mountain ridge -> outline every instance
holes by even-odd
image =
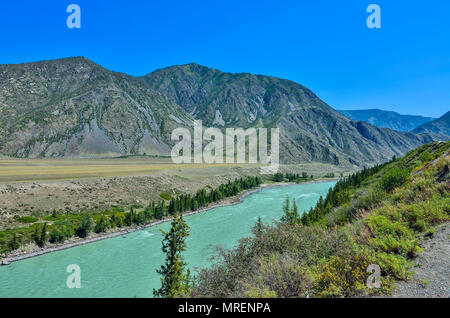
[[[400,114],[396,112],[379,109],[362,109],[360,110],[337,110],[342,114],[352,119],[359,121],[364,121],[369,123],[375,126],[383,128],[388,128],[396,130],[405,132],[410,131],[419,126],[435,119],[435,118],[416,115],[408,115]]]
[[[417,133],[427,133],[425,132],[439,134],[450,136],[450,111],[449,111],[439,118],[432,121],[424,124],[414,129],[412,132]]]
[[[171,131],[177,127],[192,127],[193,119],[202,120],[205,126],[230,127],[277,127],[281,128],[280,149],[281,161],[286,163],[307,162],[321,162],[352,166],[363,166],[388,160],[394,155],[400,155],[421,144],[442,138],[429,133],[421,134],[404,133],[350,120],[332,108],[306,87],[292,81],[268,76],[245,73],[228,73],[193,63],[163,68],[139,77],[111,71],[83,57],[75,57],[62,59],[29,63],[0,65],[0,153],[14,157],[90,157],[138,154],[167,155],[173,143],[170,139]]]

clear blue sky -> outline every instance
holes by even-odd
[[[27,62],[73,56],[84,56],[111,70],[123,72],[133,75],[143,75],[162,67],[193,62],[230,72],[244,72],[269,75],[293,80],[310,88],[332,107],[339,109],[355,109],[380,108],[404,113],[438,117],[450,109],[450,1],[446,0],[307,0],[271,0],[183,0],[101,1],[89,0],[53,1],[15,0],[0,2],[0,64]],[[78,30],[66,28],[66,7],[73,2],[81,6],[82,28]],[[366,8],[371,2],[381,6],[382,29],[368,29],[366,25]]]

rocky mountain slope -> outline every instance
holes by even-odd
[[[419,126],[435,119],[435,118],[419,116],[407,115],[403,115],[392,111],[388,111],[377,109],[368,109],[366,110],[337,110],[342,114],[347,117],[357,121],[364,121],[378,127],[387,128],[405,132],[410,131]]]
[[[360,165],[383,161],[395,155],[399,155],[416,146],[435,139],[432,135],[417,135],[379,128],[363,122],[352,121],[330,107],[307,88],[292,81],[260,75],[226,73],[194,64],[189,64],[158,70],[146,76],[146,80],[153,89],[162,93],[172,102],[178,105],[197,119],[202,119],[205,126],[213,125],[221,127],[279,127],[281,131],[280,144],[280,151],[284,161],[298,161],[305,162],[314,161],[338,164],[356,164]]]
[[[280,151],[283,162],[323,162],[344,165],[367,165],[387,160],[423,143],[440,139],[432,134],[413,134],[375,127],[367,123],[350,120],[326,104],[307,88],[291,81],[267,76],[226,73],[195,64],[171,67],[155,71],[143,77],[135,77],[110,71],[84,58],[79,57],[42,62],[0,66],[0,154],[17,157],[97,157],[138,154],[168,155],[173,144],[170,140],[171,131],[176,127],[192,127],[193,118],[203,120],[204,126],[231,127],[279,127],[281,131],[280,142]]]
[[[422,125],[413,130],[414,133],[424,133],[426,132],[445,135],[450,136],[450,111],[449,111],[441,117],[435,120],[428,123]]]
[[[157,154],[167,154],[171,151],[167,144],[171,129],[179,125],[178,121],[188,124],[192,121],[189,115],[178,107],[169,103],[165,97],[153,91],[142,81],[127,75],[109,71],[84,58],[71,58],[59,60],[16,65],[0,65],[0,152],[7,155],[19,157],[74,157],[113,156],[138,153]]]

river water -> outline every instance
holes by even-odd
[[[12,263],[8,266],[0,266],[0,297],[152,297],[153,288],[160,288],[160,279],[155,270],[164,263],[164,256],[161,250],[162,230],[167,231],[170,227],[170,221],[157,226],[125,235],[88,244]],[[336,182],[323,182],[325,183],[302,184],[273,188],[267,188],[249,195],[240,204],[215,208],[206,212],[186,217],[186,221],[190,227],[190,235],[187,240],[187,249],[184,254],[187,264],[195,274],[195,269],[207,267],[214,252],[213,245],[220,245],[226,248],[230,248],[236,245],[239,239],[250,235],[252,227],[260,216],[265,224],[280,219],[283,213],[282,208],[286,196],[295,199],[301,213],[314,205],[321,195],[325,196],[328,190]],[[71,274],[65,271],[70,264],[78,264],[81,270],[81,288],[69,289],[66,284],[67,277]]]

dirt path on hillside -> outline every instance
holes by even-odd
[[[436,228],[436,232],[433,238],[425,241],[422,245],[424,252],[419,255],[413,262],[418,265],[412,270],[414,274],[413,278],[408,282],[397,282],[396,287],[391,296],[397,298],[403,297],[412,298],[450,298],[450,224],[445,224]]]

